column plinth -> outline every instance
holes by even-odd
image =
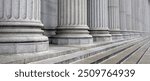
[[[58,0],[58,25],[56,33],[57,34],[53,37],[53,41],[51,41],[55,44],[65,45],[80,44],[89,44],[93,42],[92,36],[90,35],[88,29],[89,31],[89,27],[87,25],[87,0]]]
[[[45,51],[47,51],[49,46],[48,42],[48,38],[47,37],[43,35],[43,30],[41,30],[41,29],[43,25],[40,20],[40,0],[0,0],[0,54],[8,54],[33,53]]]

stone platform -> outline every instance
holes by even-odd
[[[45,52],[35,53],[14,54],[11,55],[9,54],[0,55],[0,63],[3,64],[43,64],[70,64],[68,63],[75,64],[82,64],[101,63],[107,64],[122,63],[135,63],[133,64],[140,63],[150,63],[149,58],[149,54],[150,48],[149,38],[135,38],[137,39],[127,40],[123,41],[123,40],[108,42],[98,42],[93,44],[83,45],[50,45],[50,46],[49,50]],[[132,62],[133,61],[135,62]]]
[[[98,42],[93,44],[77,45],[50,45],[50,46],[49,50],[45,52],[35,53],[16,54],[10,55],[8,54],[0,55],[0,63],[3,64],[150,64],[150,59],[149,61],[150,55],[150,38],[135,38],[137,39],[127,40],[123,40],[108,42]]]

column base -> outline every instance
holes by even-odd
[[[130,37],[131,39],[136,37],[133,36],[135,36],[133,31],[130,32]]]
[[[141,36],[141,34],[139,33],[134,33],[134,38],[142,37]]]
[[[112,38],[110,34],[105,34],[101,35],[93,35],[93,41],[96,42],[101,42],[112,41]]]
[[[128,31],[121,31],[122,35],[123,35],[123,39],[127,40],[130,39],[131,39],[130,32]]]
[[[123,40],[123,35],[121,34],[112,34],[112,40]]]
[[[124,34],[123,37],[123,39],[127,40],[131,38],[129,34]]]
[[[48,51],[49,47],[48,37],[47,39],[47,37],[43,35],[43,29],[42,31],[39,25],[39,27],[33,26],[11,26],[7,25],[9,26],[0,27],[0,54],[18,54],[31,53],[35,53],[39,52]]]
[[[112,36],[112,40],[124,40],[123,36],[120,32],[120,31],[115,30],[111,30],[110,32]]]
[[[52,37],[52,42],[53,44],[64,45],[76,45],[85,44],[89,44],[93,43],[93,39],[91,35],[90,35],[88,30],[89,30],[88,26],[86,25],[80,25],[82,26],[78,25],[77,26],[75,25],[71,26],[71,25],[67,26],[58,26],[57,28],[56,35]]]
[[[100,29],[102,28],[96,29],[92,29],[91,27],[90,33],[93,37],[93,41],[95,42],[99,42],[112,41],[112,40],[111,33],[110,35],[108,29]]]
[[[0,54],[4,54],[2,55],[7,54],[16,54],[31,53],[35,53],[39,52],[48,51],[49,47],[49,42],[47,41],[45,42],[33,42],[29,43],[31,42],[21,43],[0,43]]]
[[[144,37],[146,37],[150,35],[150,33],[148,32],[141,32],[141,36]]]
[[[87,44],[92,44],[93,42],[93,38],[60,38],[56,37],[58,38],[54,37],[53,36],[52,42],[53,44],[64,45],[74,45]]]

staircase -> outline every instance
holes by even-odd
[[[29,64],[150,64],[150,38],[137,38],[139,39],[135,39],[123,41],[116,41],[112,43],[99,44],[91,46],[86,46],[83,48],[79,50],[74,51],[69,53],[63,54],[53,57],[45,59],[44,59],[37,61],[27,63]]]

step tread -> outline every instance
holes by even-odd
[[[135,52],[123,62],[121,63],[126,64],[137,64],[140,59],[143,55],[144,53],[145,55],[145,53],[149,47],[150,45],[150,41],[147,45],[147,43],[138,50]]]
[[[150,46],[149,48],[144,55],[140,61],[139,64],[150,64]]]
[[[87,58],[76,61],[70,64],[89,64],[97,61],[105,57],[115,53],[121,50],[128,48],[130,46],[134,45],[135,42],[130,42],[127,44],[125,44],[111,49],[107,51],[105,51],[101,53],[99,53],[95,55],[93,55]]]
[[[143,45],[145,41],[143,42],[141,42],[123,51],[119,53],[118,53],[115,55],[100,63],[103,64],[117,64],[119,62],[127,56],[134,52],[134,51],[138,49]]]
[[[85,50],[79,51],[74,53],[66,54],[68,55],[63,55],[56,57],[43,60],[29,63],[30,64],[52,64],[61,62],[69,60],[69,59],[73,61],[74,60],[75,61],[77,59],[81,59],[82,57],[81,56],[87,55],[91,53],[95,53],[96,55],[96,52],[99,52],[105,49],[112,48],[113,47],[127,43],[127,41],[123,41],[123,42],[114,43],[109,45],[106,45],[98,47],[92,48]],[[84,56],[83,58],[85,58]]]

